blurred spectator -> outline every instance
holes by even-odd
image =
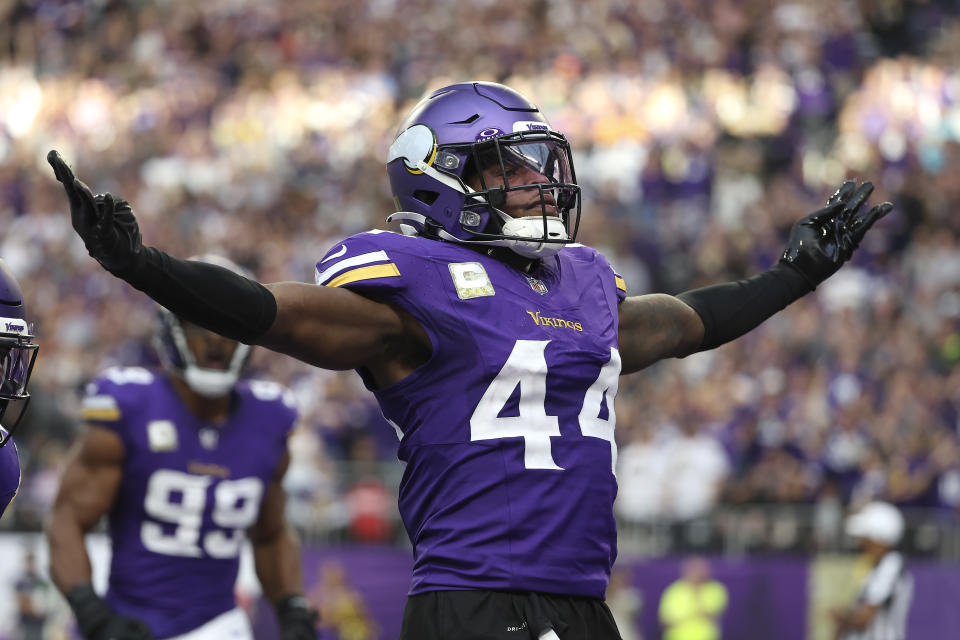
[[[663,499],[663,489],[665,483],[663,445],[656,442],[652,425],[642,424],[625,426],[632,429],[633,437],[618,452],[618,479],[619,489],[615,505],[617,515],[631,522],[654,522],[664,518]]]
[[[643,606],[643,594],[631,581],[631,576],[628,571],[620,569],[613,569],[606,593],[606,602],[615,621],[622,640],[644,640],[638,625]]]
[[[319,567],[320,579],[309,595],[310,602],[320,610],[319,627],[323,640],[373,640],[379,636],[376,624],[370,616],[362,596],[350,585],[342,565],[334,561],[329,561]]]
[[[684,416],[680,436],[673,440],[664,452],[663,473],[664,481],[661,485],[664,513],[670,520],[687,521],[708,515],[716,504],[720,496],[724,481],[729,472],[729,464],[724,450],[716,439],[702,432],[701,419],[696,416]]]
[[[33,553],[24,554],[24,565],[22,573],[15,583],[15,588],[19,620],[19,631],[18,640],[43,640],[46,621],[50,611],[51,586],[39,573],[36,566],[36,559]]]
[[[692,557],[683,562],[681,578],[674,582],[664,591],[659,604],[659,619],[664,629],[663,640],[718,640],[721,636],[721,627],[720,620],[727,607],[728,600],[727,589],[721,582],[711,579],[709,565],[703,557]]]

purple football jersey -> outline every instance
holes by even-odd
[[[0,450],[0,517],[4,512],[18,492],[21,478],[21,471],[16,447],[14,442],[11,438]],[[0,441],[6,436],[6,430],[0,427]]]
[[[597,251],[579,244],[566,247],[528,274],[464,246],[384,232],[354,235],[335,247],[317,264],[316,284],[344,287],[406,309],[422,324],[434,347],[429,361],[400,383],[374,391],[384,415],[402,435],[397,456],[407,464],[400,489],[399,509],[414,550],[414,572],[410,594],[447,589],[526,590],[603,598],[616,551],[616,531],[612,508],[617,488],[615,477],[614,403],[621,366],[617,349],[618,303],[626,295],[623,281]]]
[[[258,519],[262,497],[285,451],[288,434],[297,419],[291,392],[280,385],[262,380],[237,384],[232,412],[226,423],[217,426],[201,421],[185,407],[165,374],[136,367],[110,369],[88,386],[82,409],[87,423],[110,429],[119,435],[125,446],[124,476],[108,518],[112,552],[107,600],[119,613],[143,619],[158,639],[182,634],[236,606],[233,592],[246,530]]]

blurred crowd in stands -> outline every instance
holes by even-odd
[[[872,231],[850,265],[810,295],[747,336],[715,351],[667,362],[622,380],[617,402],[621,518],[628,522],[693,521],[722,503],[836,505],[879,497],[905,507],[926,507],[945,518],[960,517],[960,148],[960,1],[607,0],[369,0],[210,0],[203,2],[11,0],[0,5],[0,253],[23,283],[41,346],[30,418],[17,442],[27,465],[21,494],[4,526],[35,527],[52,499],[59,465],[77,429],[77,400],[87,381],[108,364],[151,364],[149,343],[155,312],[149,301],[90,260],[68,224],[63,196],[43,158],[57,147],[95,191],[117,192],[132,201],[146,240],[180,256],[218,250],[251,268],[262,281],[312,280],[315,261],[340,237],[384,224],[393,208],[383,162],[397,122],[425,91],[453,81],[480,79],[505,82],[532,97],[574,146],[577,177],[585,192],[579,240],[602,250],[625,277],[630,295],[681,290],[749,276],[776,261],[792,222],[818,207],[846,177],[870,178],[877,187],[872,201],[892,200],[896,210]],[[294,521],[306,528],[333,528],[359,539],[388,539],[395,532],[396,438],[356,375],[321,371],[260,351],[253,368],[294,388],[304,410],[288,480]]]

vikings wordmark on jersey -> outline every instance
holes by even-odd
[[[623,282],[599,253],[583,245],[568,245],[527,274],[465,246],[383,232],[368,232],[346,239],[317,263],[316,284],[349,289],[403,307],[423,325],[434,347],[429,363],[398,384],[374,391],[384,414],[401,435],[398,457],[407,463],[398,505],[416,555],[411,595],[437,589],[466,588],[523,590],[603,597],[617,546],[612,504],[616,494],[614,426],[614,403],[620,370],[617,304],[626,295]]]
[[[142,368],[111,368],[89,385],[82,409],[85,422],[117,432],[125,446],[124,478],[109,516],[112,554],[107,601],[120,614],[142,619],[159,638],[180,635],[235,607],[233,588],[239,565],[239,555],[246,531],[257,520],[264,491],[286,451],[286,439],[297,418],[290,390],[271,382],[252,381],[237,384],[235,406],[226,424],[215,426],[202,422],[186,408],[165,375]]]

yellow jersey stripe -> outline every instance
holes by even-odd
[[[621,276],[615,275],[615,279],[616,287],[622,291],[626,292],[626,285],[624,280]]]
[[[371,279],[389,277],[397,277],[401,275],[395,263],[367,266],[348,271],[328,282],[325,286],[332,287],[339,287],[346,284]]]
[[[121,415],[120,410],[116,408],[83,408],[81,414],[83,419],[105,421],[115,421],[120,419]]]

